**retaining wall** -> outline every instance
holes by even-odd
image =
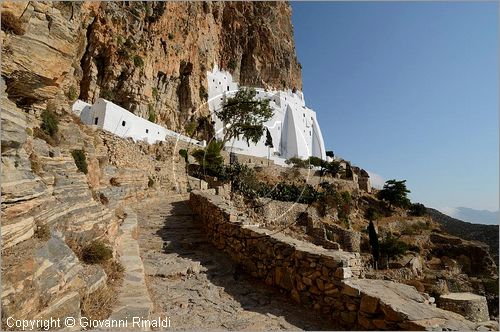
[[[428,303],[428,297],[417,292],[414,287],[383,280],[358,279],[363,273],[359,254],[337,250],[330,250],[268,230],[260,228],[238,212],[228,201],[216,195],[214,189],[206,191],[191,191],[190,196],[190,205],[212,243],[219,249],[224,251],[252,275],[263,280],[268,284],[285,290],[292,299],[304,306],[317,310],[330,317],[344,328],[357,329],[431,329],[467,330],[474,329],[474,324],[457,314],[437,308]]]

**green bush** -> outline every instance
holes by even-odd
[[[174,35],[172,33],[168,33],[168,38],[169,40],[173,40],[174,39]]]
[[[212,140],[205,149],[198,149],[194,150],[191,154],[196,160],[198,163],[208,175],[216,176],[220,173],[223,166],[224,160],[220,153],[223,147],[223,142]]]
[[[199,95],[201,100],[204,101],[202,100],[207,100],[208,98],[208,94],[204,86],[202,86],[204,85],[200,86]]]
[[[151,104],[148,104],[148,121],[155,123],[156,123],[157,119],[157,117],[153,107]]]
[[[179,151],[179,155],[182,156],[186,164],[187,162],[188,164],[188,151],[185,149],[180,149]]]
[[[134,55],[133,60],[135,66],[138,67],[142,67],[144,66],[144,62],[141,56],[137,55]]]
[[[54,137],[58,132],[58,120],[53,110],[56,107],[49,104],[48,104],[46,109],[42,112],[41,116],[42,118],[42,122],[40,127],[43,131],[43,132],[52,137]]]
[[[152,95],[154,99],[158,99],[159,95],[158,90],[156,87],[153,87],[152,90]]]
[[[98,264],[103,263],[108,260],[112,258],[112,250],[109,248],[102,242],[98,240],[96,240],[86,246],[82,250],[82,259],[85,263],[90,264]]]
[[[231,59],[228,64],[228,69],[232,70],[233,72],[236,69],[237,65],[237,64],[236,60],[232,59]]]
[[[78,93],[76,87],[72,85],[69,89],[67,95],[68,99],[72,101],[77,99],[78,95]]]
[[[185,127],[185,131],[187,135],[191,137],[192,136],[195,134],[198,124],[198,123],[195,119],[191,119],[186,125]]]
[[[292,165],[293,167],[300,168],[308,168],[309,166],[308,161],[302,159],[297,157],[292,157],[288,159],[284,162],[288,165]]]
[[[150,176],[148,178],[148,188],[149,188],[153,187],[155,182],[153,178]]]
[[[411,203],[409,214],[413,216],[423,216],[427,214],[427,210],[426,208],[423,204],[419,203],[413,203],[412,205]]]
[[[380,251],[381,255],[389,258],[390,259],[400,256],[406,253],[409,249],[408,244],[396,238],[389,234],[384,239],[380,244]]]
[[[85,174],[89,173],[88,172],[88,165],[86,159],[85,154],[83,150],[73,150],[71,153],[74,159],[76,165],[79,171]]]

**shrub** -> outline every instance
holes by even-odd
[[[133,60],[135,66],[138,67],[142,67],[144,66],[144,62],[141,56],[137,55],[134,55]]]
[[[88,167],[84,151],[82,150],[72,150],[72,152],[71,153],[74,159],[76,165],[79,171],[85,174],[89,173],[88,172]]]
[[[78,95],[78,93],[76,87],[72,85],[69,89],[67,93],[67,97],[72,101],[77,99]]]
[[[41,164],[39,160],[34,153],[31,153],[29,157],[31,168],[32,172],[38,175],[40,175],[44,172],[43,171]]]
[[[197,127],[198,123],[195,119],[191,119],[186,125],[185,127],[185,131],[188,136],[192,136],[195,134]]]
[[[423,204],[419,203],[413,203],[412,205],[411,203],[409,214],[413,216],[423,216],[427,214],[427,210],[426,208]]]
[[[228,69],[232,70],[233,72],[236,69],[237,65],[237,64],[236,60],[232,59],[231,59],[228,64]]]
[[[409,206],[410,202],[408,198],[407,199],[407,194],[411,192],[406,188],[406,180],[397,181],[396,179],[386,181],[382,190],[378,192],[378,199],[386,201],[389,203],[389,209],[393,205],[399,207],[405,207]]]
[[[157,119],[157,117],[153,107],[151,104],[148,104],[148,121],[155,123],[156,123]]]
[[[284,162],[288,165],[290,165],[290,163],[293,167],[300,168],[308,168],[309,166],[308,162],[297,157],[291,157]]]
[[[220,173],[221,169],[224,160],[220,153],[224,144],[220,141],[212,140],[205,149],[198,149],[194,150],[191,154],[196,160],[198,163],[209,175],[216,176]]]
[[[54,138],[54,137],[58,132],[58,120],[53,111],[56,107],[52,104],[48,104],[46,109],[43,111],[41,115],[42,121],[40,128],[42,129],[44,133]]]
[[[173,40],[174,39],[174,35],[172,33],[168,33],[168,38],[169,40]]]
[[[110,180],[110,184],[113,186],[117,187],[121,186],[121,185],[118,180],[117,178],[113,177]]]
[[[152,90],[152,94],[153,98],[158,99],[159,95],[158,90],[156,87],[153,87]]]
[[[82,250],[82,259],[85,263],[90,264],[98,264],[103,263],[108,260],[112,258],[112,250],[109,248],[102,242],[97,239],[86,246]]]
[[[208,94],[204,86],[202,85],[200,86],[199,95],[201,100],[204,101],[202,100],[207,100],[208,98]]]
[[[153,187],[155,182],[153,178],[150,176],[148,178],[148,188],[152,188]]]
[[[11,12],[3,11],[1,14],[1,29],[7,33],[13,33],[17,35],[23,35],[25,34],[25,30],[22,25],[22,21]]]
[[[188,151],[185,149],[180,149],[179,151],[179,155],[182,156],[186,164],[187,162],[188,164]]]
[[[35,230],[34,232],[34,236],[39,239],[43,241],[47,241],[51,238],[50,227],[46,224],[40,224],[38,225],[37,225]]]
[[[389,234],[388,234],[380,244],[380,253],[390,259],[400,256],[406,253],[409,248],[408,244],[396,238]]]

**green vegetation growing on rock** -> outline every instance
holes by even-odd
[[[55,106],[54,104],[49,102],[47,105],[46,109],[41,113],[42,122],[40,127],[43,131],[43,132],[52,137],[54,137],[58,132],[58,124],[59,122],[54,112],[55,110]]]
[[[223,168],[223,163],[224,159],[221,155],[221,151],[223,146],[223,142],[214,140],[212,140],[205,149],[198,149],[194,150],[191,154],[202,168],[208,175],[217,176],[221,173],[221,169]]]
[[[427,210],[425,206],[423,204],[419,203],[415,203],[411,204],[409,213],[413,216],[423,216],[427,214]]]
[[[97,239],[86,246],[82,250],[82,259],[85,263],[90,264],[100,264],[112,258],[112,250],[109,248],[102,242]]]
[[[37,225],[35,230],[34,232],[34,236],[39,239],[43,241],[47,241],[51,238],[50,227],[46,224],[40,224],[38,225]]]
[[[137,67],[141,67],[141,69],[144,65],[144,62],[141,56],[137,55],[134,55],[133,59],[134,65]]]
[[[154,109],[152,105],[150,104],[148,104],[148,121],[155,123],[156,123],[157,119],[157,117]]]
[[[76,100],[78,96],[78,93],[76,87],[72,85],[71,87],[70,85],[67,95],[68,99],[72,101]]]
[[[72,153],[73,159],[74,157],[75,164],[80,172],[87,174],[88,172],[88,165],[86,159],[85,154],[83,150],[72,150],[71,155]]]

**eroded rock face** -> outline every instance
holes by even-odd
[[[192,114],[208,114],[208,108],[202,106],[206,99],[206,72],[216,66],[229,70],[245,85],[281,88],[302,88],[300,63],[296,59],[291,20],[291,9],[287,3],[277,2],[77,2],[31,2],[2,2],[2,56],[3,60],[2,75],[6,79],[8,97],[24,108],[43,103],[48,100],[66,96],[79,97],[92,103],[99,96],[110,100],[147,119],[154,112],[159,123],[177,131],[183,131]]]

